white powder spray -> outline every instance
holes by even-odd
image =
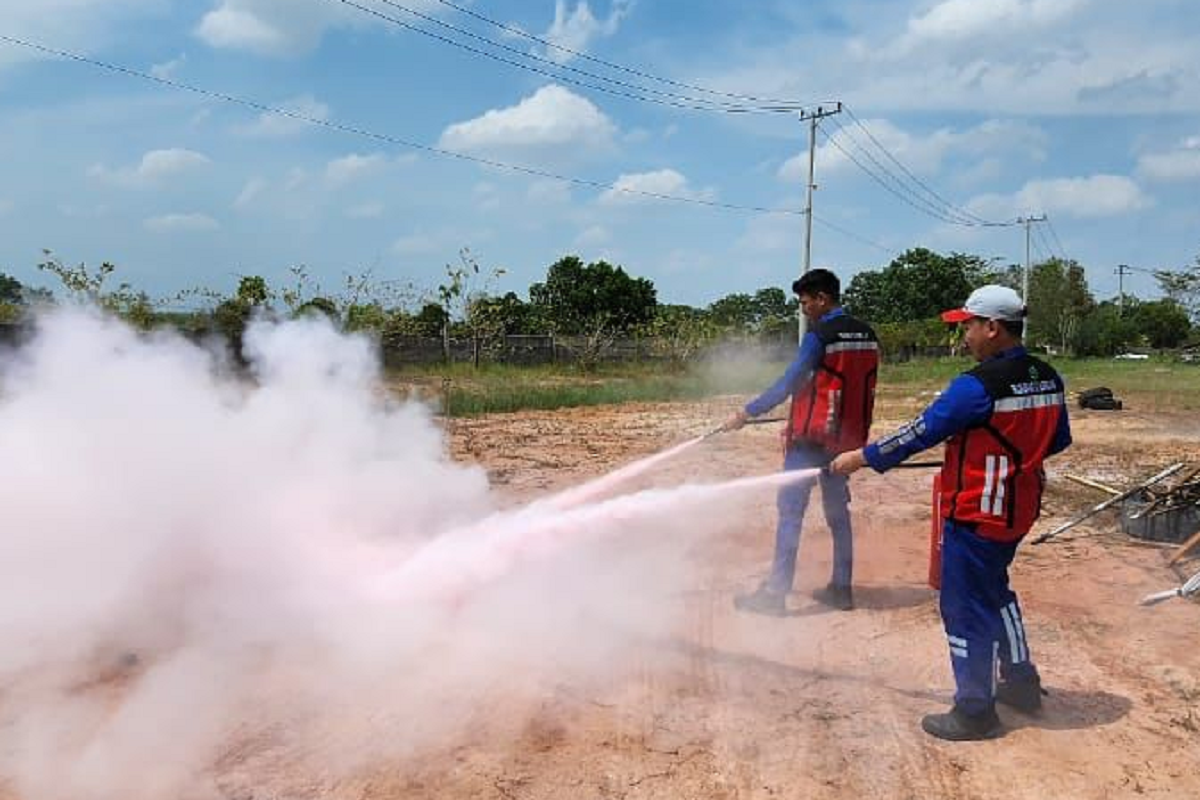
[[[483,471],[448,461],[437,429],[422,406],[385,401],[378,390],[377,357],[370,344],[313,320],[252,326],[246,345],[256,381],[231,379],[211,352],[168,334],[145,337],[95,314],[71,309],[46,317],[29,346],[0,357],[0,775],[25,800],[144,800],[224,796],[214,777],[252,769],[254,760],[302,764],[309,774],[336,776],[446,740],[466,730],[492,697],[508,696],[546,680],[582,682],[619,673],[628,638],[669,630],[678,611],[671,594],[689,584],[680,544],[721,528],[730,495],[784,479],[772,476],[712,489],[659,490],[588,506],[545,502],[512,512],[496,513]]]

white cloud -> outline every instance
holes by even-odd
[[[326,179],[332,184],[340,186],[351,182],[355,180],[377,174],[385,168],[388,163],[387,157],[379,153],[361,155],[352,153],[329,162],[326,167]]]
[[[1139,210],[1152,205],[1152,201],[1133,180],[1125,176],[1101,174],[1087,177],[1065,178],[1029,181],[1014,195],[987,194],[976,197],[966,205],[974,213],[995,218],[1013,217],[1022,214],[1041,212],[1077,218],[1099,218],[1115,216]]]
[[[248,136],[263,138],[280,138],[294,135],[307,131],[313,127],[312,123],[293,117],[263,111],[254,122],[240,127],[238,131]],[[323,121],[330,119],[330,107],[309,94],[305,94],[280,103],[278,108],[312,119]]]
[[[612,188],[606,190],[600,197],[600,202],[606,204],[624,204],[641,202],[648,199],[645,194],[663,195],[702,200],[713,200],[716,196],[715,190],[708,188],[698,190],[691,187],[687,178],[679,172],[669,168],[649,172],[626,174],[622,174],[614,183]]]
[[[349,23],[351,19],[348,8],[336,8],[334,4],[311,2],[301,3],[278,0],[221,0],[216,7],[205,14],[196,29],[196,35],[213,48],[244,50],[267,55],[289,55],[303,52],[315,47],[327,27]]]
[[[1187,137],[1176,147],[1168,151],[1144,154],[1138,160],[1138,173],[1150,180],[1166,182],[1173,181],[1184,181],[1200,179],[1200,137]]]
[[[583,250],[598,248],[608,244],[611,240],[611,235],[608,229],[600,225],[592,225],[583,230],[575,237],[573,247]]]
[[[617,31],[621,22],[631,11],[634,0],[613,0],[608,17],[602,20],[596,18],[586,0],[580,0],[570,13],[565,0],[556,0],[554,21],[542,37],[560,47],[577,52],[585,52],[592,41],[597,38],[613,36]],[[564,49],[547,48],[546,56],[560,63],[565,63],[575,57]]]
[[[40,0],[31,3],[24,0],[0,0],[0,15],[3,19],[5,35],[45,42],[59,48],[89,53],[99,51],[126,32],[125,22],[159,12],[168,5],[167,0]],[[0,69],[8,65],[47,58],[46,54],[30,49],[6,44],[0,48]]]
[[[251,207],[258,198],[260,198],[269,186],[268,182],[262,178],[256,177],[249,180],[244,186],[235,200],[233,205],[235,209],[244,210]]]
[[[157,184],[169,178],[197,170],[212,163],[208,157],[198,152],[180,148],[171,148],[146,152],[137,165],[131,167],[112,169],[102,164],[93,165],[87,172],[91,176],[120,186],[137,187]]]
[[[370,25],[383,26],[390,23],[345,5],[314,0],[216,0],[215,6],[203,16],[194,33],[208,45],[215,48],[241,50],[269,56],[292,56],[304,53],[316,47],[326,32],[338,28]],[[405,0],[405,5],[426,12],[436,11],[439,6],[432,0]]]
[[[289,170],[284,176],[271,179],[255,176],[246,182],[233,203],[233,208],[240,212],[292,220],[306,220],[311,218],[323,208],[328,193],[324,182],[312,180],[308,172],[301,168],[297,167]]]
[[[610,148],[617,130],[615,124],[590,101],[559,85],[551,84],[540,88],[534,94],[507,108],[489,110],[478,118],[448,126],[440,137],[439,146],[459,152],[481,153],[521,150],[553,150],[577,154]]]
[[[1084,5],[1087,0],[988,0],[984,3],[977,0],[944,0],[923,14],[909,19],[907,45],[913,46],[933,41],[966,40],[985,35],[1003,35],[1011,31],[1022,31],[1055,23],[1072,15]]]
[[[176,73],[186,61],[186,54],[181,54],[174,59],[164,62],[152,65],[149,71],[151,75],[157,78],[165,80],[170,80],[174,78]]]
[[[1177,113],[1200,110],[1200,49],[1195,46],[1197,19],[1177,0],[1150,0],[1136,5],[1085,0],[958,0],[948,2],[868,3],[863,1],[839,4],[839,12],[857,33],[854,39],[816,32],[796,13],[794,30],[782,25],[772,41],[751,49],[730,48],[733,60],[713,59],[706,74],[693,76],[697,82],[733,92],[753,87],[756,95],[793,98],[838,97],[856,109],[920,111],[968,110],[986,115],[1058,116],[1082,113],[1111,115]]]
[[[944,127],[925,135],[916,135],[902,129],[886,119],[866,119],[862,124],[886,150],[918,176],[937,173],[948,159],[957,156],[980,158],[1002,153],[1013,153],[1027,160],[1042,161],[1046,155],[1047,136],[1040,128],[1021,121],[993,119],[960,131]],[[845,130],[849,132],[834,135],[840,147],[830,142],[817,147],[817,178],[854,166],[846,150],[870,169],[881,171],[860,150],[866,149],[893,172],[903,174],[859,127],[847,123]],[[789,159],[779,168],[778,177],[785,182],[803,184],[807,177],[808,157],[805,151]]]
[[[144,221],[144,227],[151,231],[163,233],[202,232],[217,230],[220,226],[216,220],[206,215],[198,213],[173,213],[149,218]]]
[[[384,204],[377,202],[368,202],[349,207],[345,212],[345,216],[352,219],[375,219],[381,217],[385,210]]]

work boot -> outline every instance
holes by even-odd
[[[847,585],[841,586],[830,583],[823,589],[816,590],[812,593],[813,598],[824,605],[843,611],[848,611],[854,608],[851,586]]]
[[[927,715],[922,719],[921,726],[925,732],[940,739],[951,741],[971,741],[995,738],[1002,732],[1000,720],[993,708],[980,715],[968,715],[956,705],[948,713]]]
[[[995,700],[1023,713],[1034,714],[1040,711],[1042,707],[1042,696],[1047,693],[1041,687],[1040,678],[1036,677],[1030,680],[1012,681],[1004,681],[998,684],[996,689]]]
[[[786,593],[773,590],[764,582],[754,592],[739,594],[734,597],[734,605],[737,610],[772,616],[786,616]]]

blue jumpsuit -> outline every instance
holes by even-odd
[[[986,713],[994,706],[996,662],[1004,681],[1027,681],[1038,677],[1030,655],[1020,605],[1009,583],[1008,570],[1020,541],[1000,542],[978,535],[974,525],[946,519],[943,530],[941,612],[947,636],[956,683],[955,704],[969,715]],[[978,378],[966,373],[952,381],[946,391],[914,421],[864,449],[866,462],[881,473],[965,430],[986,423],[993,414],[993,401]],[[1065,411],[1061,416],[1048,454],[1059,453],[1072,443],[1069,423]],[[1022,346],[999,353],[995,358],[1020,358],[1026,355]]]
[[[790,592],[793,586],[801,529],[813,485],[813,481],[803,481],[780,488],[777,498],[778,516],[773,564],[767,582],[768,589],[780,593]],[[848,478],[822,472],[820,479],[822,500],[825,517],[833,538],[833,560],[832,583],[836,586],[849,586],[852,580],[853,544],[849,504]],[[825,355],[824,346],[818,336],[810,330],[804,336],[797,356],[780,379],[760,396],[746,405],[744,410],[750,416],[758,416],[771,410],[805,387]],[[797,442],[787,449],[784,462],[784,470],[796,470],[826,466],[834,457],[820,446],[810,442]],[[836,308],[821,317],[820,322],[827,322],[845,314],[841,308]]]

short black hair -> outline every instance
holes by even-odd
[[[829,296],[835,303],[840,301],[840,281],[834,273],[826,269],[814,269],[805,273],[793,283],[792,290],[796,295],[807,294],[813,296],[823,293]]]
[[[1019,339],[1023,337],[1025,321],[1011,320],[995,320],[1012,336]]]

